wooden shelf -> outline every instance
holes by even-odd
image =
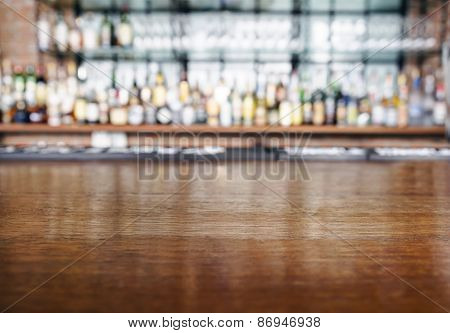
[[[190,126],[176,125],[142,125],[138,126],[128,125],[121,126],[109,125],[63,125],[54,127],[44,124],[0,124],[0,134],[13,133],[45,133],[50,134],[91,133],[95,131],[120,132],[133,133],[141,132],[158,133],[187,133],[242,134],[246,133],[255,134],[268,133],[272,134],[281,133],[304,133],[338,135],[381,135],[405,136],[419,135],[444,136],[445,132],[445,128],[440,126],[424,127],[408,127],[402,128],[371,126],[366,127],[334,126],[315,126],[309,125],[285,127],[279,126],[253,126],[213,127],[205,125],[194,125]]]
[[[65,134],[72,133],[91,133],[95,131],[120,132],[133,133],[141,132],[168,133],[216,133],[220,134],[233,133],[250,133],[254,134],[267,133],[301,133],[324,134],[349,135],[444,135],[444,127],[439,126],[425,127],[409,127],[401,128],[374,126],[363,127],[349,126],[317,126],[309,125],[285,127],[279,126],[251,126],[213,127],[205,125],[193,125],[189,126],[179,125],[138,125],[140,126],[126,125],[121,126],[113,125],[78,125],[80,124],[71,125],[51,126],[44,124],[0,124],[0,133],[61,133]]]

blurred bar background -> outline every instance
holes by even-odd
[[[0,141],[5,151],[36,144],[76,147],[125,148],[142,145],[138,132],[151,139],[145,143],[154,146],[189,146],[204,145],[194,136],[210,134],[217,146],[247,146],[240,140],[243,134],[256,135],[267,134],[256,143],[265,147],[273,146],[272,138],[282,137],[281,146],[297,146],[299,141],[285,138],[305,133],[312,133],[311,145],[323,147],[415,147],[448,148],[445,125],[448,120],[448,78],[449,5],[447,1],[392,0],[324,0],[316,1],[294,0],[199,1],[129,0],[19,0],[0,3],[1,107]],[[190,134],[187,141],[179,140],[183,133]]]

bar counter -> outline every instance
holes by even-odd
[[[273,162],[220,162],[214,166],[213,178],[190,176],[186,169],[201,164],[161,163],[152,166],[158,171],[157,177],[144,177],[135,161],[34,161],[22,162],[2,161],[0,165],[0,309],[9,312],[109,312],[175,312],[179,311],[234,312],[442,312],[450,310],[450,247],[449,243],[450,179],[450,163],[446,161],[406,161],[386,162],[364,161],[306,162],[298,176],[273,179],[263,175],[250,177],[244,172],[250,166],[263,169]],[[284,167],[293,163],[279,162]]]

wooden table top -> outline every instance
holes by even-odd
[[[306,165],[310,179],[271,179],[251,173],[252,169],[267,169],[269,163],[255,162],[214,165],[213,180],[185,176],[193,169],[201,164],[153,165],[160,175],[154,179],[139,179],[140,168],[133,162],[1,162],[0,168],[0,310],[18,312],[255,312],[439,312],[450,310],[450,162],[310,162]],[[298,165],[278,161],[285,174],[291,175]],[[176,174],[186,175],[177,180]]]

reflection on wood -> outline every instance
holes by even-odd
[[[450,175],[448,162],[346,163],[307,163],[309,181],[287,177],[290,173],[283,162],[279,163],[280,173],[267,173],[269,163],[218,164],[213,168],[212,180],[198,178],[200,164],[178,165],[156,164],[143,171],[134,163],[67,162],[3,163],[0,167],[0,309],[5,308],[106,238],[115,236],[14,306],[8,311],[113,311],[128,312],[223,311],[316,312],[339,311],[442,311],[450,308],[450,257],[448,213],[450,209]],[[255,177],[281,195],[276,195],[258,182]],[[423,293],[417,292],[393,274],[405,280]],[[191,174],[195,180],[187,185]]]

